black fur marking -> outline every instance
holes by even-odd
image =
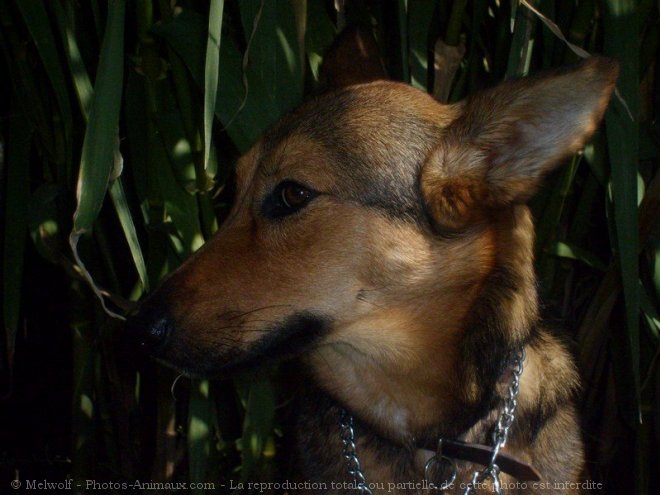
[[[465,424],[473,424],[495,407],[500,399],[495,392],[497,384],[511,362],[517,350],[527,343],[536,329],[532,328],[526,341],[520,342],[513,341],[509,329],[504,326],[509,320],[509,315],[501,313],[508,308],[506,300],[522,286],[517,273],[504,266],[498,266],[490,275],[466,322],[466,330],[464,339],[461,345],[461,352],[466,365],[464,379],[478,386],[478,399],[473,410],[473,415],[465,415]]]
[[[328,316],[307,312],[301,312],[288,317],[284,323],[269,328],[263,337],[250,347],[248,354],[248,359],[274,359],[289,358],[299,354],[325,336],[331,325],[331,320]]]
[[[526,413],[518,415],[516,419],[517,424],[514,428],[514,431],[523,432],[527,432],[528,436],[520,439],[530,444],[534,442],[541,429],[546,425],[548,421],[554,417],[557,411],[557,407],[554,403],[552,407],[544,408],[541,404],[537,404],[532,410]]]
[[[308,312],[300,312],[292,315],[283,322],[264,329],[263,335],[246,349],[241,349],[220,342],[216,351],[211,350],[207,347],[199,348],[194,341],[185,341],[177,343],[177,349],[167,349],[167,361],[176,367],[192,375],[209,376],[216,376],[220,374],[231,374],[260,367],[279,360],[295,357],[300,354],[320,340],[330,329],[333,320],[324,315]]]

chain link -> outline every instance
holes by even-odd
[[[489,464],[483,470],[474,472],[470,482],[462,495],[470,495],[474,493],[478,486],[490,480],[494,492],[498,495],[503,495],[500,477],[500,469],[496,462],[499,452],[506,444],[510,427],[514,423],[520,384],[520,379],[523,372],[526,355],[523,347],[517,353],[513,361],[512,376],[507,395],[504,401],[502,411],[495,426],[492,436],[493,447]],[[353,478],[356,488],[361,495],[373,495],[365,479],[356,450],[353,417],[342,409],[339,422],[340,434],[343,445],[343,455],[346,460],[349,475]],[[451,478],[451,483],[455,478]]]
[[[373,495],[373,494],[367,483],[361,468],[360,462],[356,452],[355,437],[353,422],[353,417],[344,410],[341,410],[339,423],[341,440],[343,444],[343,455],[346,461],[348,470],[348,474],[352,477],[358,491],[362,495]]]
[[[495,426],[492,437],[493,447],[490,461],[487,467],[480,471],[475,471],[470,482],[466,488],[463,495],[469,495],[475,492],[477,486],[490,479],[495,494],[502,495],[503,493],[499,476],[500,470],[496,462],[499,452],[506,444],[510,427],[513,423],[517,406],[517,397],[519,393],[520,383],[520,379],[523,372],[523,366],[526,356],[524,348],[522,348],[516,355],[513,362],[512,377],[507,396],[504,400],[502,411]]]

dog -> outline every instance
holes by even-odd
[[[132,333],[162,361],[188,375],[224,376],[275,359],[294,359],[305,390],[297,397],[296,440],[298,477],[329,493],[432,493],[442,479],[446,493],[489,493],[499,482],[507,493],[579,493],[585,476],[582,438],[574,403],[580,379],[565,342],[540,324],[533,260],[534,227],[527,203],[547,173],[584,146],[601,121],[618,76],[617,63],[597,56],[571,67],[524,79],[508,81],[449,106],[406,84],[381,80],[379,63],[360,63],[361,45],[351,46],[350,37],[333,50],[354,55],[351,65],[337,63],[326,68],[331,87],[279,121],[237,162],[235,203],[220,231],[147,298],[129,324]],[[504,405],[513,416],[500,444],[493,432],[502,434]]]

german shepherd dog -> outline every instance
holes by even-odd
[[[353,439],[362,472],[375,493],[426,493],[429,485],[411,484],[424,480],[424,465],[439,439],[492,446],[492,431],[499,418],[513,377],[512,360],[524,349],[525,355],[514,420],[502,453],[538,471],[541,481],[524,483],[503,471],[501,481],[508,493],[578,493],[585,478],[582,440],[574,402],[579,383],[578,373],[564,342],[540,325],[533,260],[534,227],[527,203],[545,174],[581,148],[597,128],[613,90],[618,71],[615,61],[593,57],[574,67],[502,84],[456,104],[444,105],[408,85],[378,79],[378,65],[361,58],[361,43],[350,46],[350,39],[334,50],[352,54],[351,66],[336,64],[325,69],[332,87],[280,120],[239,161],[236,168],[236,202],[218,233],[153,292],[130,322],[130,328],[158,359],[192,376],[221,376],[277,358],[293,358],[306,390],[297,397],[295,446],[299,479],[317,482],[330,493],[356,493],[357,480],[347,469],[340,419],[353,418]],[[460,493],[484,465],[468,455],[455,461],[456,479],[444,493]],[[492,478],[474,491],[491,494]]]

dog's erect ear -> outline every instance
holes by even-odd
[[[433,219],[441,226],[452,229],[460,229],[467,225],[487,209],[527,201],[535,191],[542,177],[563,159],[582,148],[597,127],[603,115],[614,87],[618,71],[617,62],[601,57],[593,57],[570,69],[537,77],[508,82],[478,94],[459,105],[458,117],[449,127],[437,147],[431,152],[422,170],[421,187],[424,200]]]
[[[321,79],[327,89],[336,89],[350,85],[388,78],[384,65],[380,56],[378,45],[370,32],[364,28],[354,26],[346,29],[338,36],[324,58],[321,70]]]

